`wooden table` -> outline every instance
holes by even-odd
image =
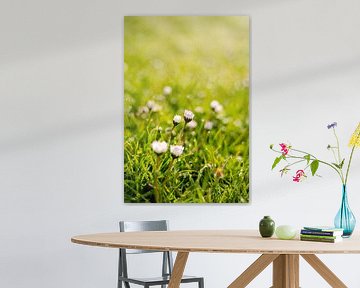
[[[245,287],[270,264],[273,263],[273,288],[299,288],[299,256],[303,257],[332,287],[340,288],[347,287],[315,254],[333,254],[360,253],[360,237],[356,235],[339,243],[326,243],[301,241],[297,239],[291,240],[281,240],[274,238],[261,238],[256,230],[218,230],[214,231],[177,231],[155,232],[128,232],[106,233],[76,236],[71,239],[73,243],[102,247],[170,251],[178,251],[168,288],[178,288],[184,271],[188,256],[190,252],[231,253],[263,254],[253,263],[236,279],[227,288],[238,288]]]

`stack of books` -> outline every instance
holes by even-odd
[[[303,227],[300,234],[300,239],[303,241],[312,241],[321,242],[336,243],[342,241],[343,230],[342,228],[338,228],[323,226],[316,226],[314,227]]]

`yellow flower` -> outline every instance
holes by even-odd
[[[349,146],[353,146],[360,147],[360,121],[357,127],[353,133],[350,140],[349,145]]]

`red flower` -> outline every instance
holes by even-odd
[[[296,182],[301,182],[299,181],[303,179],[302,178],[306,177],[304,170],[299,170],[297,171],[295,176],[293,176],[293,181]]]
[[[289,151],[289,147],[284,143],[280,143],[279,146],[280,144],[281,150],[283,155],[287,155]]]

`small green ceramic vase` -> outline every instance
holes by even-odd
[[[264,216],[264,217],[259,223],[259,231],[262,237],[270,237],[274,234],[275,228],[275,223],[271,218],[270,216]]]

